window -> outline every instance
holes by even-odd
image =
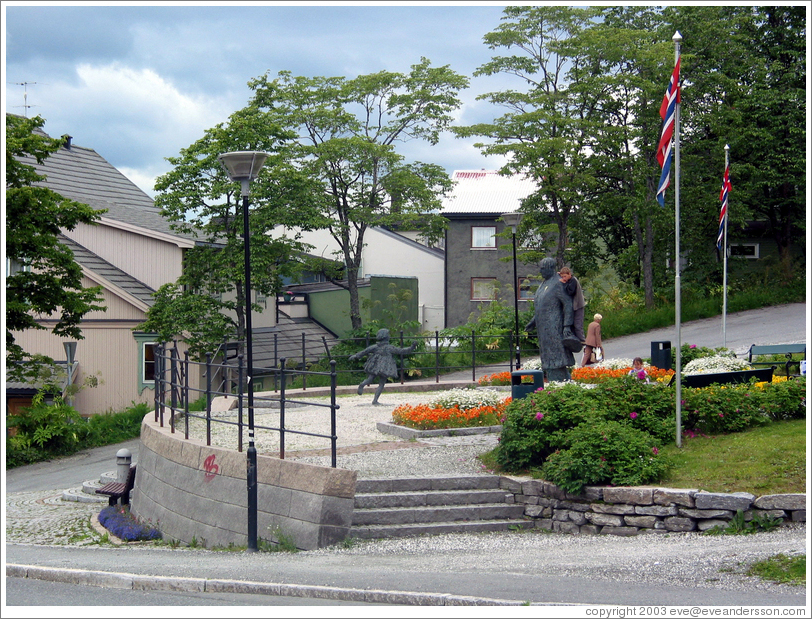
[[[497,278],[471,278],[471,301],[489,301],[495,299],[496,295],[497,282]]]
[[[519,291],[519,300],[534,299],[535,292],[540,282],[531,280],[529,277],[520,277],[518,289]]]
[[[156,343],[144,343],[143,346],[142,382],[146,383],[155,381],[155,351]]]
[[[496,249],[496,226],[472,226],[471,231],[471,249]]]
[[[30,272],[31,270],[30,265],[21,264],[21,263],[14,259],[6,256],[6,276],[10,277],[20,272]]]
[[[750,244],[738,244],[729,246],[730,256],[749,259],[759,259],[759,243],[752,243]]]

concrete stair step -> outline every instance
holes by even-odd
[[[492,489],[417,491],[404,492],[364,493],[355,495],[355,509],[410,507],[470,504],[505,503],[507,496],[512,499],[513,495],[496,488]]]
[[[464,475],[462,476],[412,477],[390,478],[370,478],[358,479],[356,485],[356,494],[363,494],[397,492],[409,492],[449,490],[484,489],[499,489],[500,477],[492,475]]]
[[[489,503],[491,504],[452,505],[454,506],[440,505],[409,507],[356,509],[353,514],[353,526],[368,525],[382,525],[447,522],[507,519],[514,518],[519,519],[523,517],[525,506],[521,504],[505,504]]]
[[[534,522],[530,520],[502,520],[489,520],[408,524],[353,526],[350,530],[349,536],[361,539],[375,539],[405,537],[425,535],[438,535],[450,533],[474,533],[523,529],[529,529],[535,526]]]
[[[81,488],[75,488],[64,490],[62,494],[62,500],[84,503],[97,503],[104,504],[108,503],[108,497],[99,495],[85,493],[84,486]]]

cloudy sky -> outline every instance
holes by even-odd
[[[301,76],[354,76],[385,70],[405,72],[424,55],[436,66],[446,65],[467,76],[491,57],[491,52],[482,42],[483,35],[497,27],[504,6],[460,2],[445,6],[429,3],[345,5],[341,3],[248,3],[129,6],[107,2],[72,6],[68,3],[4,2],[4,104],[6,112],[42,116],[46,121],[44,129],[52,136],[71,134],[76,145],[92,148],[152,196],[154,179],[171,168],[165,159],[202,137],[203,132],[246,105],[251,94],[246,82],[267,72],[273,77],[284,69]],[[413,143],[401,152],[409,159],[441,164],[447,171],[498,167],[501,161],[483,157],[471,143],[446,134],[436,147]],[[459,112],[459,124],[492,120],[500,111],[486,102],[476,102],[476,95],[506,87],[506,78],[471,78],[471,87],[462,94],[465,104]]]

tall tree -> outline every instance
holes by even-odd
[[[442,131],[450,125],[453,113],[459,106],[458,91],[468,86],[468,80],[446,67],[432,67],[425,57],[407,74],[384,71],[349,79],[342,77],[296,77],[282,71],[275,80],[263,75],[249,83],[255,94],[251,106],[264,112],[267,122],[290,129],[297,137],[286,148],[286,157],[319,186],[311,199],[317,213],[311,225],[328,229],[339,248],[338,257],[345,266],[345,278],[335,282],[349,291],[351,324],[354,329],[362,326],[357,281],[366,231],[371,226],[407,227],[421,230],[424,238],[435,239],[442,230],[444,220],[433,212],[439,210],[440,198],[451,188],[447,172],[437,165],[417,162],[408,164],[396,149],[398,142],[417,139],[436,144]]]
[[[585,79],[594,73],[593,60],[578,53],[578,49],[570,45],[571,39],[588,27],[595,14],[594,10],[554,6],[511,6],[504,9],[503,23],[483,37],[488,48],[516,50],[513,55],[497,56],[476,70],[475,75],[507,74],[519,78],[527,88],[523,91],[511,90],[485,94],[478,97],[509,110],[495,121],[454,129],[458,136],[484,136],[492,142],[477,144],[485,155],[505,155],[509,160],[500,171],[511,174],[524,174],[534,179],[540,188],[523,209],[528,216],[522,225],[523,229],[541,227],[550,214],[558,227],[556,258],[559,265],[564,263],[564,253],[569,241],[569,220],[578,207],[593,191],[595,184],[594,168],[589,162],[592,155],[589,147],[600,116],[599,106],[604,94],[603,89],[585,88]]]
[[[33,168],[17,158],[31,157],[40,165],[61,146],[62,140],[49,138],[39,131],[45,121],[39,116],[29,119],[7,114],[6,124],[6,257],[14,269],[6,277],[6,363],[8,375],[13,379],[36,375],[41,363],[53,363],[52,359],[40,355],[34,356],[27,352],[16,342],[14,334],[30,329],[47,330],[37,319],[57,317],[50,331],[57,336],[83,340],[80,323],[84,315],[91,311],[104,311],[99,287],[86,288],[82,287],[82,272],[70,249],[58,241],[62,230],[71,230],[81,223],[92,224],[100,218],[101,213],[84,204],[66,199],[54,191],[36,184],[46,179]]]
[[[249,108],[232,115],[229,121],[206,131],[204,137],[168,160],[174,168],[156,180],[156,202],[175,230],[196,237],[197,245],[185,253],[183,273],[177,282],[162,286],[140,329],[157,333],[166,341],[180,336],[186,340],[192,352],[199,354],[212,349],[225,338],[235,337],[242,343],[245,339],[245,285],[242,202],[239,184],[230,180],[216,157],[222,153],[243,150],[265,151],[271,154],[251,188],[249,222],[251,246],[251,283],[255,293],[274,296],[280,291],[282,278],[293,273],[296,265],[295,254],[305,248],[297,239],[272,237],[265,233],[279,223],[304,224],[312,221],[311,197],[314,190],[307,179],[280,154],[281,145],[290,135],[257,111]],[[251,307],[257,312],[262,309],[254,302]]]

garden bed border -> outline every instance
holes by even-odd
[[[500,488],[513,493],[515,503],[525,503],[525,516],[536,520],[536,527],[557,532],[575,534],[608,534],[622,536],[663,533],[705,531],[712,528],[727,526],[738,510],[742,510],[747,522],[760,515],[783,519],[782,524],[806,523],[806,494],[777,494],[758,496],[746,492],[716,493],[692,489],[676,489],[660,487],[586,487],[581,494],[569,494],[551,482],[539,480],[523,480],[502,476],[500,480]]]
[[[465,427],[440,429],[423,430],[411,428],[393,423],[385,422],[377,422],[377,428],[380,432],[400,437],[406,439],[410,439],[429,438],[441,436],[466,436],[501,432],[503,425]]]

